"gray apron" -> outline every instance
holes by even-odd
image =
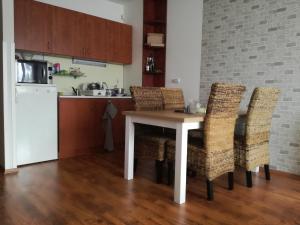
[[[118,111],[116,107],[109,101],[106,107],[105,112],[102,118],[104,123],[105,136],[104,149],[108,151],[113,151],[114,149],[113,137],[112,126],[112,120],[116,115]]]

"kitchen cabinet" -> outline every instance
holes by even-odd
[[[86,16],[85,22],[85,26],[84,27],[86,28],[84,36],[88,37],[87,40],[84,40],[85,52],[85,57],[90,59],[94,59],[98,60],[107,61],[107,51],[108,53],[109,49],[107,46],[107,40],[108,38],[106,34],[106,20],[104,19],[91,16]],[[113,63],[114,59],[112,59]]]
[[[91,153],[104,151],[104,140],[105,136],[102,117],[109,99],[105,98],[59,98],[59,158],[68,158]],[[116,99],[111,99],[112,103],[118,108],[118,112],[112,123],[113,127],[113,133],[115,150],[124,150],[125,130],[125,118],[122,114],[122,111],[129,110],[133,110],[134,107],[131,99],[125,99],[120,98]]]
[[[125,64],[129,64],[131,63],[132,55],[132,40],[132,30],[131,26],[126,25],[118,23],[112,21],[108,21],[106,27],[108,39],[108,49],[111,51],[107,51],[108,55],[107,56],[107,60],[110,61],[117,60],[115,61],[124,62]]]
[[[53,7],[49,5],[34,1],[30,0],[15,0],[14,5],[14,17],[15,25],[14,27],[16,48],[22,50],[29,50],[34,52],[38,52],[51,53],[52,51],[51,47],[52,37],[52,22],[51,18],[53,11]]]
[[[84,18],[83,14],[57,7],[54,7],[53,11],[52,20],[53,25],[54,29],[53,28],[52,47],[52,53],[59,55],[71,56],[75,56],[79,57],[84,56],[83,47],[83,41],[81,40],[84,35],[84,31],[82,28],[82,24],[85,18]]]
[[[53,53],[60,55],[72,56],[74,57],[106,61],[107,57],[107,53],[108,49],[106,44],[107,40],[105,33],[106,25],[106,20],[92,16],[81,13],[68,10],[57,7],[55,7],[54,11],[53,22],[56,32],[53,38]],[[114,60],[112,58],[112,63]]]
[[[75,57],[83,59],[87,59],[120,64],[130,64],[132,61],[132,30],[131,26],[97,17],[62,8],[30,0],[15,0],[15,35],[16,49],[64,56]]]
[[[120,27],[121,31],[121,39],[122,39],[120,43],[121,43],[120,50],[121,48],[120,54],[121,52],[121,62],[124,62],[124,64],[131,64],[132,62],[132,26],[126,25],[124,25]]]

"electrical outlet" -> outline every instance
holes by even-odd
[[[174,78],[176,79],[172,79],[172,83],[177,84],[178,84],[182,81],[181,80],[180,78]]]

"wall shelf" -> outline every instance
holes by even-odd
[[[55,77],[74,77],[72,78],[76,79],[80,77],[85,77],[84,73],[76,73],[61,71],[63,72],[54,73],[52,74],[54,78]]]
[[[165,73],[163,71],[159,72],[158,71],[156,72],[157,71],[153,72],[144,71],[144,74],[147,75],[164,75]]]
[[[156,87],[161,87],[165,86],[165,75],[166,49],[166,35],[167,13],[167,0],[144,0],[143,36],[144,37],[143,56],[143,80],[142,82],[143,86]],[[150,46],[146,44],[147,34],[150,33],[160,33],[164,35],[164,46]],[[147,59],[147,57],[153,57],[155,65],[155,70],[159,70],[159,72],[149,72],[145,71]]]
[[[144,48],[149,49],[155,49],[153,50],[161,49],[165,49],[165,46],[151,46],[147,44],[144,44]]]
[[[150,25],[166,25],[166,21],[162,20],[147,20],[143,22],[145,23],[143,24]]]

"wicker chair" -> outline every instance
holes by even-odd
[[[152,111],[163,110],[163,98],[162,93],[160,88],[152,87],[145,87],[131,86],[130,89],[134,103],[135,103],[135,110],[139,111],[148,110]]]
[[[136,171],[139,159],[156,160],[156,175],[157,183],[161,183],[162,179],[162,173],[163,163],[165,160],[165,144],[168,139],[163,137],[163,129],[159,127],[149,126],[151,125],[136,124],[135,127],[136,131],[135,146],[135,151],[134,170]],[[154,111],[159,110],[163,110],[163,100],[161,90],[160,88],[148,87],[131,87],[130,89],[135,106],[135,110],[141,111],[144,110],[152,110]]]
[[[233,189],[234,154],[234,129],[241,98],[245,88],[244,86],[230,84],[216,83],[212,85],[204,125],[204,146],[201,146],[200,138],[198,144],[193,143],[188,145],[188,168],[192,168],[198,172],[196,173],[206,176],[207,182],[207,194],[208,200],[213,200],[213,180],[218,177],[228,172],[228,176],[229,190]],[[170,171],[173,171],[175,158],[175,141],[167,141],[166,155],[169,167],[169,178],[174,175]]]
[[[162,95],[163,99],[163,106],[165,110],[171,110],[180,109],[184,109],[185,107],[184,97],[183,94],[182,89],[176,88],[161,88]]]
[[[163,104],[164,110],[177,110],[177,109],[181,110],[185,109],[185,104],[184,97],[182,89],[178,88],[161,88],[163,99]],[[202,131],[201,129],[198,129],[194,130],[190,130],[189,133],[189,139],[193,139],[202,137]],[[169,137],[173,138],[173,140],[176,136],[176,131],[172,129],[165,129],[165,134]]]
[[[252,175],[251,170],[260,165],[264,165],[265,170],[265,174],[266,180],[270,180],[269,163],[269,140],[272,116],[273,111],[276,105],[280,92],[280,90],[276,88],[256,88],[253,93],[250,102],[246,118],[246,123],[244,135],[240,135],[235,137],[235,164],[246,169],[246,179],[248,187],[252,187]]]
[[[185,107],[184,97],[182,89],[178,88],[161,88],[162,95],[163,99],[163,104],[164,110],[168,110],[172,111],[177,110],[183,110]],[[164,128],[164,134],[165,136],[170,138],[175,139],[176,135],[176,130],[168,128]]]

